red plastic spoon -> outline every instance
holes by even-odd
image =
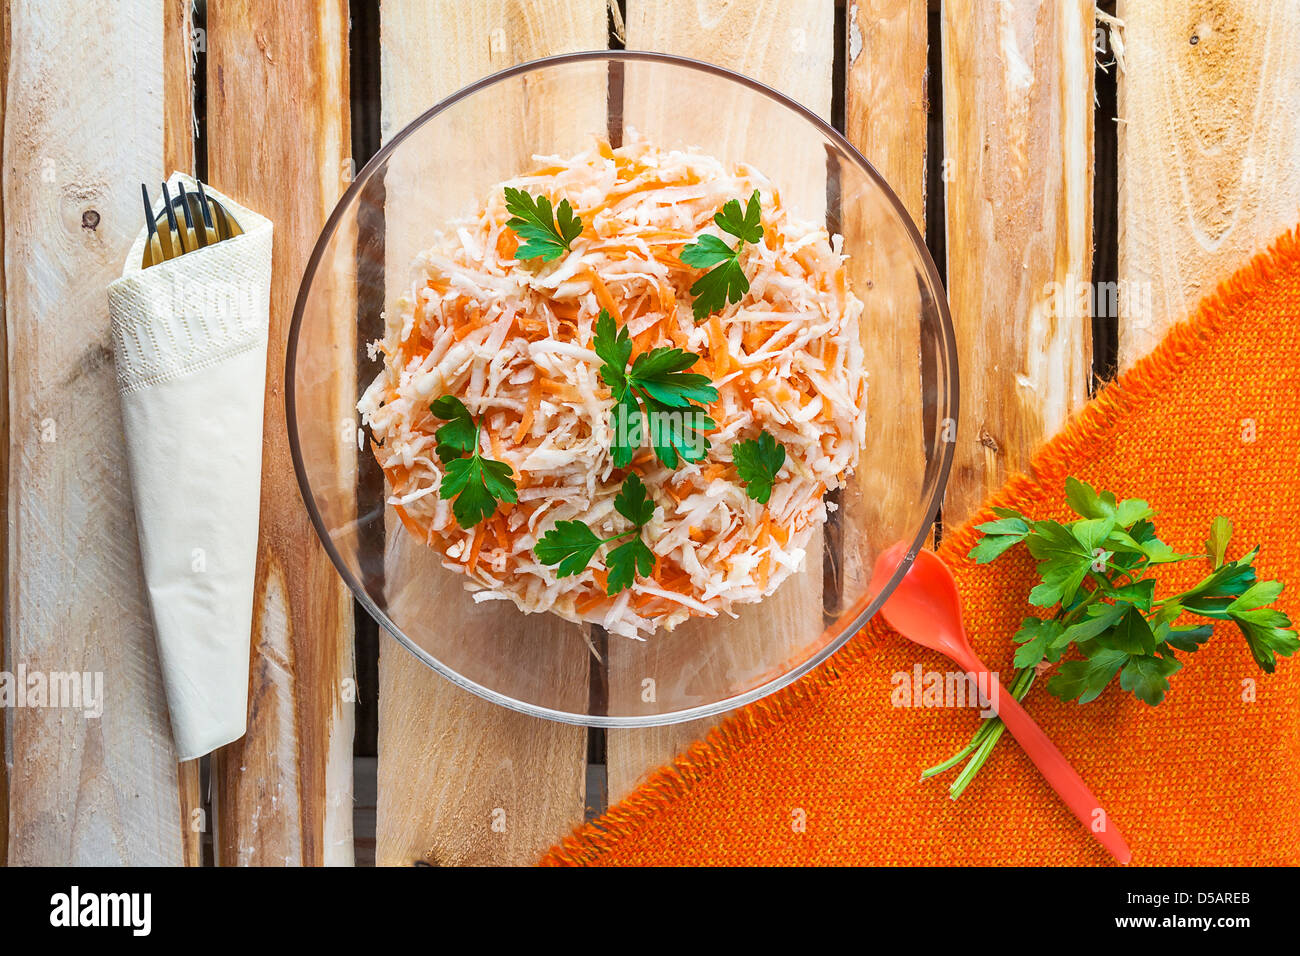
[[[970,648],[963,625],[961,604],[955,581],[947,565],[932,552],[922,550],[881,610],[887,622],[903,636],[916,643],[946,655],[988,690],[992,706],[1019,744],[1075,816],[1122,865],[1130,862],[1132,856],[1123,836],[1073,767],[1010,693],[1006,692]],[[875,565],[871,591],[878,594],[904,558],[907,547],[901,543],[882,552]]]

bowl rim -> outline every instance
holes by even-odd
[[[940,460],[927,462],[926,471],[935,477],[931,500],[925,505],[925,518],[897,568],[876,597],[819,650],[793,668],[753,688],[718,701],[666,713],[631,716],[581,714],[545,707],[505,695],[470,679],[440,661],[406,635],[373,600],[342,559],[315,504],[298,434],[295,367],[298,341],[311,285],[343,215],[379,166],[411,135],[434,117],[464,99],[515,76],[557,66],[586,61],[658,62],[710,74],[736,83],[777,102],[802,117],[858,164],[888,198],[919,252],[940,319],[943,360],[940,364],[950,381],[946,417],[959,424],[960,381],[955,336],[946,290],[923,236],[895,191],[875,166],[843,134],[814,111],[764,83],[724,67],[693,58],[652,51],[609,49],[572,52],[525,61],[483,77],[442,99],[404,126],[355,174],[322,227],[304,268],[288,329],[285,358],[285,410],[290,452],[300,494],[318,539],[355,600],[410,654],[453,684],[507,709],[569,725],[606,728],[665,726],[727,713],[781,690],[817,668],[848,643],[876,613],[901,580],[930,533],[939,510],[955,456],[955,441],[940,441]]]

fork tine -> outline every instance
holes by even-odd
[[[206,234],[200,229],[196,227],[196,222],[190,206],[191,194],[187,193],[184,183],[180,182],[178,186],[179,191],[178,202],[184,215],[187,237],[193,241],[194,249],[206,247]]]
[[[206,196],[202,181],[196,181],[198,194],[200,198],[200,206],[205,227],[212,229],[216,229],[215,228],[210,208],[211,200]]]
[[[185,251],[180,239],[180,231],[171,202],[171,197],[165,180],[162,184],[162,190],[164,201],[164,208],[169,226],[170,234],[160,232],[160,237],[164,237],[163,244],[164,259],[169,259],[179,255]],[[175,241],[175,245],[178,249],[173,246],[173,237]]]
[[[179,182],[178,185],[179,194],[177,198],[177,203],[182,209],[187,227],[194,228],[194,221],[188,203],[187,193],[183,182]]]
[[[141,184],[143,202],[145,211],[145,217],[148,229],[149,238],[152,238],[156,233],[156,227],[146,184]]]
[[[142,269],[155,264],[154,250],[155,246],[161,254],[161,243],[157,235],[157,230],[146,184],[141,185],[147,232],[146,244],[142,264]]]

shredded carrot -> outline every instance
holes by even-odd
[[[411,533],[421,539],[426,538],[426,531],[410,515],[405,508],[399,505],[394,505],[394,509],[402,523]]]
[[[498,236],[495,249],[499,260],[509,260],[514,259],[519,245],[518,239],[513,230],[502,229]]]
[[[476,528],[474,531],[474,536],[467,562],[468,569],[472,574],[476,569],[480,550],[486,533],[481,529]]]
[[[514,434],[514,440],[516,444],[521,443],[532,427],[540,403],[541,385],[542,379],[539,373],[534,379],[530,387],[526,409]]]
[[[616,302],[596,270],[590,268],[588,272],[594,293],[600,306],[609,312],[619,325],[624,325],[624,320],[622,314]]]

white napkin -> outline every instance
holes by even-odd
[[[180,760],[196,758],[244,735],[246,726],[250,636],[259,517],[262,435],[273,223],[205,186],[236,219],[244,234],[141,270],[146,231],[135,240],[120,278],[108,287],[118,386],[122,406],[140,546],[176,749]],[[179,182],[193,190],[195,180],[175,172],[168,183],[173,195]]]

